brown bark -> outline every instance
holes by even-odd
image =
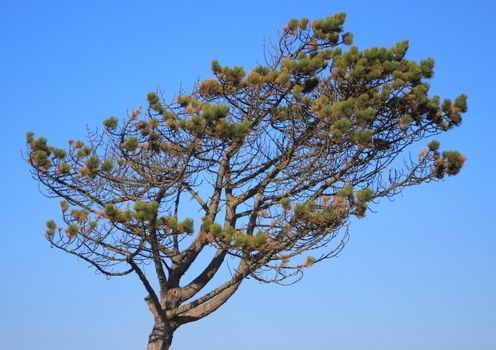
[[[152,330],[151,334],[150,334],[148,343],[147,350],[168,350],[171,345],[173,337],[173,332],[169,326],[168,328],[164,322],[156,321]]]

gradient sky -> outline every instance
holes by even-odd
[[[389,46],[402,39],[410,39],[410,58],[419,59],[431,56],[436,59],[435,77],[432,81],[432,91],[448,98],[463,92],[469,95],[469,110],[461,127],[440,138],[444,148],[458,148],[469,158],[461,174],[444,182],[411,188],[393,202],[381,201],[366,218],[352,223],[350,241],[339,257],[309,269],[304,279],[295,286],[283,287],[247,281],[225,306],[204,320],[184,326],[176,333],[173,349],[244,349],[435,350],[496,349],[496,231],[494,222],[496,117],[495,112],[495,3],[487,0],[457,1],[314,1],[199,1],[119,0],[53,1],[1,0],[0,5],[0,87],[3,160],[0,175],[0,222],[0,349],[11,350],[45,349],[60,350],[144,349],[153,320],[143,300],[145,292],[134,277],[107,280],[75,258],[50,248],[43,235],[46,220],[59,216],[58,201],[43,198],[22,157],[25,131],[31,130],[62,146],[68,138],[82,138],[86,126],[99,126],[108,115],[126,116],[126,112],[145,103],[145,94],[159,86],[171,97],[181,85],[187,90],[197,79],[210,77],[210,61],[214,58],[227,65],[244,65],[248,70],[263,59],[263,46],[292,17],[320,18],[342,10],[348,13],[346,30],[352,31],[360,49],[375,45]]]

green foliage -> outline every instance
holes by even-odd
[[[111,218],[115,217],[117,215],[118,211],[112,203],[107,203],[104,207],[104,213]]]
[[[160,101],[158,95],[156,93],[152,92],[151,92],[147,94],[147,99],[148,101],[151,105],[154,104],[158,103]]]
[[[283,197],[282,199],[281,197],[280,203],[284,210],[290,210],[291,208],[291,200],[289,198],[285,197]]]
[[[87,210],[83,209],[79,210],[72,210],[71,212],[71,216],[76,220],[81,223],[87,221],[89,212]]]
[[[428,142],[428,147],[430,151],[436,151],[438,150],[440,146],[440,142],[435,140]]]
[[[309,19],[308,18],[304,18],[299,21],[299,26],[301,30],[306,30],[308,26],[309,22]]]
[[[80,226],[76,224],[71,224],[67,227],[66,232],[69,236],[70,237],[72,237],[76,235],[80,232]]]
[[[101,170],[105,172],[108,172],[112,170],[114,165],[114,164],[113,160],[109,159],[105,159],[101,166]]]
[[[239,123],[230,124],[229,129],[230,127],[230,132],[233,138],[242,138],[246,136],[248,134],[251,129],[251,123],[248,121],[244,121]]]
[[[218,61],[214,60],[211,64],[212,70],[215,75],[223,82],[232,86],[233,87],[238,87],[242,81],[246,74],[242,66],[235,66],[231,68],[229,67],[222,67]]]
[[[112,116],[104,120],[103,124],[107,129],[112,130],[116,128],[117,128],[118,124],[118,120],[116,117]]]
[[[60,160],[64,159],[67,155],[66,151],[63,149],[59,148],[55,148],[53,152],[56,158]]]
[[[332,16],[330,16],[324,19],[320,19],[313,21],[312,26],[314,30],[316,36],[320,39],[326,40],[332,45],[336,45],[337,41],[336,35],[341,32],[342,32],[344,23],[346,18],[346,13],[339,13]]]
[[[49,156],[47,152],[43,150],[37,150],[34,154],[32,159],[33,159],[34,164],[43,169],[46,169],[52,166],[52,162],[49,158]]]
[[[339,221],[341,216],[339,209],[337,209],[333,206],[329,206],[319,209],[313,210],[311,214],[307,215],[306,219],[322,228],[331,227]]]
[[[212,218],[211,220],[208,216],[204,216],[203,218],[202,216],[202,230],[208,232],[210,230],[213,223]]]
[[[171,229],[176,230],[178,225],[178,222],[176,217],[169,217],[167,220],[167,226]]]
[[[202,117],[209,121],[216,121],[226,117],[228,115],[229,111],[229,106],[225,105],[215,105],[213,106],[209,104],[204,104],[202,108]]]
[[[58,171],[62,174],[69,174],[71,170],[72,167],[71,166],[69,163],[62,163],[58,165]]]
[[[444,151],[443,154],[443,158],[448,161],[451,162],[453,162],[458,161],[461,156],[461,154],[457,151]]]
[[[351,128],[352,124],[352,123],[348,118],[344,117],[342,118],[341,118],[334,123],[334,127],[340,131],[342,132],[347,131]]]
[[[457,97],[454,102],[454,106],[457,107],[460,111],[464,113],[468,111],[467,102],[467,96],[463,94]]]
[[[257,233],[253,238],[253,245],[258,248],[266,244],[268,239],[268,235],[261,232]]]
[[[432,58],[426,58],[428,59],[421,60],[420,63],[420,69],[423,77],[428,78],[432,78],[433,76],[433,70],[435,63],[434,59]]]
[[[266,76],[270,71],[271,70],[267,67],[263,66],[256,66],[254,70],[255,72],[262,76]]]
[[[193,219],[189,218],[184,219],[181,224],[182,231],[189,234],[193,233],[194,227],[194,223]]]
[[[213,72],[213,73],[217,74],[221,72],[222,68],[217,60],[213,60],[211,63],[211,68]]]
[[[26,133],[26,141],[28,144],[32,144],[34,140],[34,133],[29,131],[27,132]]]
[[[79,148],[76,155],[77,155],[77,157],[81,159],[87,157],[91,152],[91,148],[89,147],[83,147]]]
[[[413,120],[411,116],[408,114],[403,114],[399,119],[399,126],[401,130],[406,131],[410,126]]]
[[[320,79],[318,76],[316,76],[304,80],[303,85],[301,92],[304,93],[309,93],[311,92],[319,85]]]
[[[298,27],[299,29],[299,20],[293,18],[293,19],[290,20],[287,25],[287,29],[290,31],[295,31]]]
[[[46,222],[47,230],[47,234],[52,235],[55,231],[57,227],[57,226],[54,220],[49,220]]]
[[[77,141],[72,142],[73,147],[76,149],[80,149],[84,147],[85,146],[84,142],[80,140],[75,140]],[[71,144],[71,141],[70,142]]]
[[[374,191],[373,190],[369,188],[366,188],[359,191],[357,191],[355,195],[357,200],[362,203],[364,203],[368,202],[372,200],[374,195]]]
[[[452,105],[452,103],[451,99],[447,98],[443,100],[442,109],[443,112],[446,113],[450,113]]]
[[[359,122],[365,124],[369,123],[373,121],[375,116],[375,110],[371,107],[367,107],[366,109],[358,110],[355,114]]]
[[[200,83],[198,89],[200,94],[208,98],[214,98],[218,96],[222,93],[222,88],[220,84],[214,79],[208,79]]]
[[[302,75],[307,76],[312,76],[316,74],[327,66],[327,62],[323,54],[318,54],[314,56],[308,56],[300,57],[294,60],[292,59],[288,59],[284,61],[284,67],[291,73],[296,76]],[[295,89],[293,93],[299,93],[303,92],[303,86],[299,85],[295,85]],[[285,78],[289,80],[289,76]]]
[[[336,102],[331,106],[333,114],[336,119],[345,118],[349,118],[355,112],[356,106],[355,102],[353,98],[349,98],[349,99],[342,101]]]
[[[41,137],[36,140],[37,141],[33,141],[31,146],[32,146],[33,151],[38,151],[38,150],[47,152],[48,150],[47,143],[47,139],[43,137]]]
[[[243,68],[244,67],[236,66],[232,68],[224,67],[223,69],[223,73],[224,77],[227,81],[228,82],[234,85],[234,86],[239,85],[246,74]]]
[[[210,229],[211,233],[216,236],[218,236],[222,234],[222,226],[217,223],[212,223]]]
[[[353,44],[353,34],[350,32],[343,34],[342,39],[343,43],[348,46]]]
[[[137,219],[144,221],[147,220],[147,221],[151,221],[155,219],[158,210],[159,204],[159,203],[154,201],[150,202],[136,201],[134,205],[134,209],[136,213],[135,215]],[[170,225],[173,218],[169,218],[169,224]],[[174,226],[177,226],[177,220],[175,224]],[[176,220],[175,217],[174,220]]]
[[[297,218],[302,218],[306,216],[307,212],[305,205],[301,203],[298,203],[293,206],[294,215]]]
[[[368,145],[372,140],[373,135],[373,131],[371,130],[356,130],[353,134],[351,139],[352,141],[353,142],[358,144],[364,146]]]
[[[235,244],[236,246],[245,248],[249,246],[251,242],[250,241],[250,237],[246,235],[238,235],[235,239]]]
[[[461,155],[461,153],[457,151],[444,151],[442,155],[443,159],[445,162],[445,168],[446,172],[450,175],[454,175],[458,174],[464,164],[465,160],[465,157]]]
[[[224,242],[229,243],[227,242],[231,242],[232,238],[235,236],[236,232],[236,231],[232,226],[228,225],[226,225],[226,227],[222,230],[222,234]]]
[[[124,142],[122,146],[127,150],[127,151],[132,152],[136,150],[138,146],[138,138],[135,136],[131,136],[125,141]]]
[[[354,188],[353,185],[345,185],[339,192],[339,193],[341,196],[351,198],[353,195]]]
[[[160,102],[160,99],[156,93],[152,92],[151,92],[147,94],[147,99],[149,103],[151,109],[159,113],[159,114],[163,114],[165,112],[164,108]]]
[[[86,167],[89,170],[91,174],[97,174],[99,169],[100,164],[100,160],[98,156],[94,155],[90,157],[89,157],[85,163]]]
[[[88,222],[88,229],[90,232],[94,230],[94,228],[95,230],[97,226],[97,222],[95,221],[92,221]]]
[[[63,200],[63,201],[60,202],[60,205],[62,212],[66,212],[67,211],[69,207],[69,203],[68,202]]]
[[[391,50],[393,54],[393,59],[397,61],[399,61],[403,60],[405,55],[408,50],[409,46],[409,42],[408,40],[404,40],[397,43],[393,46]]]
[[[182,95],[184,96],[180,96],[177,98],[177,102],[180,106],[184,107],[188,105],[192,100],[192,97],[187,95]]]
[[[428,99],[427,95],[429,87],[428,86],[428,85],[423,84],[421,85],[417,85],[413,90],[418,102],[421,103],[425,103]]]

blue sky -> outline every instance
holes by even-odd
[[[0,287],[0,348],[9,350],[40,349],[74,349],[143,349],[153,320],[143,301],[144,291],[134,278],[105,280],[82,262],[51,249],[43,237],[45,220],[58,216],[58,200],[44,199],[21,157],[25,131],[31,130],[60,145],[69,138],[83,137],[86,126],[97,126],[109,115],[125,116],[127,111],[144,104],[146,93],[160,87],[171,97],[181,85],[187,90],[198,78],[209,78],[210,60],[217,59],[223,64],[251,67],[262,60],[263,43],[277,36],[277,31],[292,17],[320,18],[342,10],[348,13],[346,29],[353,32],[358,47],[389,46],[402,39],[410,39],[410,58],[434,57],[437,63],[431,91],[450,98],[464,91],[469,97],[469,110],[461,127],[441,138],[444,147],[460,149],[469,158],[461,174],[444,182],[410,189],[393,202],[383,201],[374,208],[378,212],[352,224],[350,242],[340,256],[308,270],[303,281],[292,287],[262,285],[249,280],[221,310],[205,319],[178,330],[173,349],[315,349],[366,350],[413,349],[496,349],[496,231],[493,224],[495,198],[494,107],[495,5],[488,0],[458,1],[245,1],[187,2],[149,0],[51,1],[0,1],[0,88],[3,155],[1,178]]]

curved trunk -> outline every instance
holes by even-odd
[[[149,337],[148,345],[147,350],[168,350],[171,345],[173,337],[173,331],[162,322],[156,321]]]

